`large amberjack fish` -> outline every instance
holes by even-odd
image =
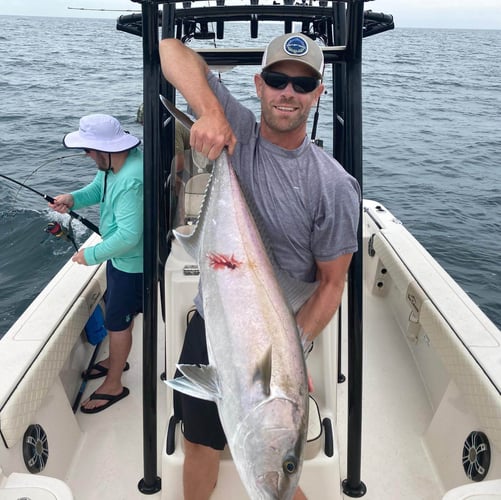
[[[225,151],[215,162],[196,229],[190,234],[176,233],[176,237],[199,265],[209,362],[207,366],[185,365],[177,366],[184,376],[167,382],[172,388],[190,395],[215,402],[235,465],[250,497],[254,500],[291,499],[297,487],[301,471],[308,424],[308,382],[303,348],[293,312],[312,292],[315,286],[298,282],[280,274],[277,281],[276,272]]]

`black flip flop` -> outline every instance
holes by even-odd
[[[106,376],[108,372],[108,368],[105,367],[99,363],[95,363],[89,370],[82,372],[81,376],[82,376],[83,379],[91,380],[99,378],[104,377]],[[128,362],[126,362],[124,368],[124,372],[128,370],[129,370],[130,366]],[[87,375],[88,371],[96,370],[98,373],[91,374]]]
[[[130,391],[127,387],[123,387],[123,390],[120,394],[116,395],[102,394],[94,392],[89,399],[92,400],[104,400],[109,401],[103,405],[93,408],[88,409],[83,406],[80,407],[81,412],[89,414],[97,413],[104,410],[120,400],[124,398],[129,395]]]

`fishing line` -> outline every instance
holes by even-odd
[[[68,158],[77,157],[85,157],[85,153],[75,153],[67,155],[66,155],[53,158],[47,160],[34,169],[21,183],[26,184],[29,179],[39,170],[43,167],[54,162]],[[14,199],[14,201],[16,200],[19,193],[21,189],[21,187],[19,187]]]
[[[29,190],[38,195],[42,197],[50,203],[54,203],[55,202],[54,198],[46,194],[42,193],[31,187],[3,174],[0,174],[0,178],[1,177]],[[99,235],[99,228],[90,221],[71,210],[70,209],[67,213],[73,218],[78,220],[88,228],[94,232]]]

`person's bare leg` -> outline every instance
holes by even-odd
[[[108,372],[101,386],[95,392],[100,394],[119,395],[123,390],[121,379],[124,367],[130,352],[132,344],[132,323],[130,327],[122,331],[109,331],[109,347]],[[93,400],[88,399],[81,405],[87,409],[95,408],[107,404],[106,400],[93,399]]]
[[[184,439],[184,448],[185,456],[183,472],[183,478],[184,500],[208,500],[216,486],[219,469],[220,452],[212,448],[203,445],[192,443]]]

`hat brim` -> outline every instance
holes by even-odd
[[[115,141],[106,141],[106,143],[95,139],[83,138],[80,133],[80,131],[75,131],[65,135],[62,142],[65,147],[69,149],[89,149],[103,152],[116,153],[123,152],[138,146],[141,142],[141,140],[131,134],[125,134]]]
[[[291,57],[285,57],[281,58],[278,58],[270,62],[264,67],[262,67],[262,71],[270,70],[269,69],[270,67],[281,62],[289,62],[292,60],[295,62],[301,63],[302,65],[311,70],[314,72],[315,77],[321,80],[323,79],[323,75],[319,72],[317,68],[307,62],[301,60],[293,59],[289,58]]]

